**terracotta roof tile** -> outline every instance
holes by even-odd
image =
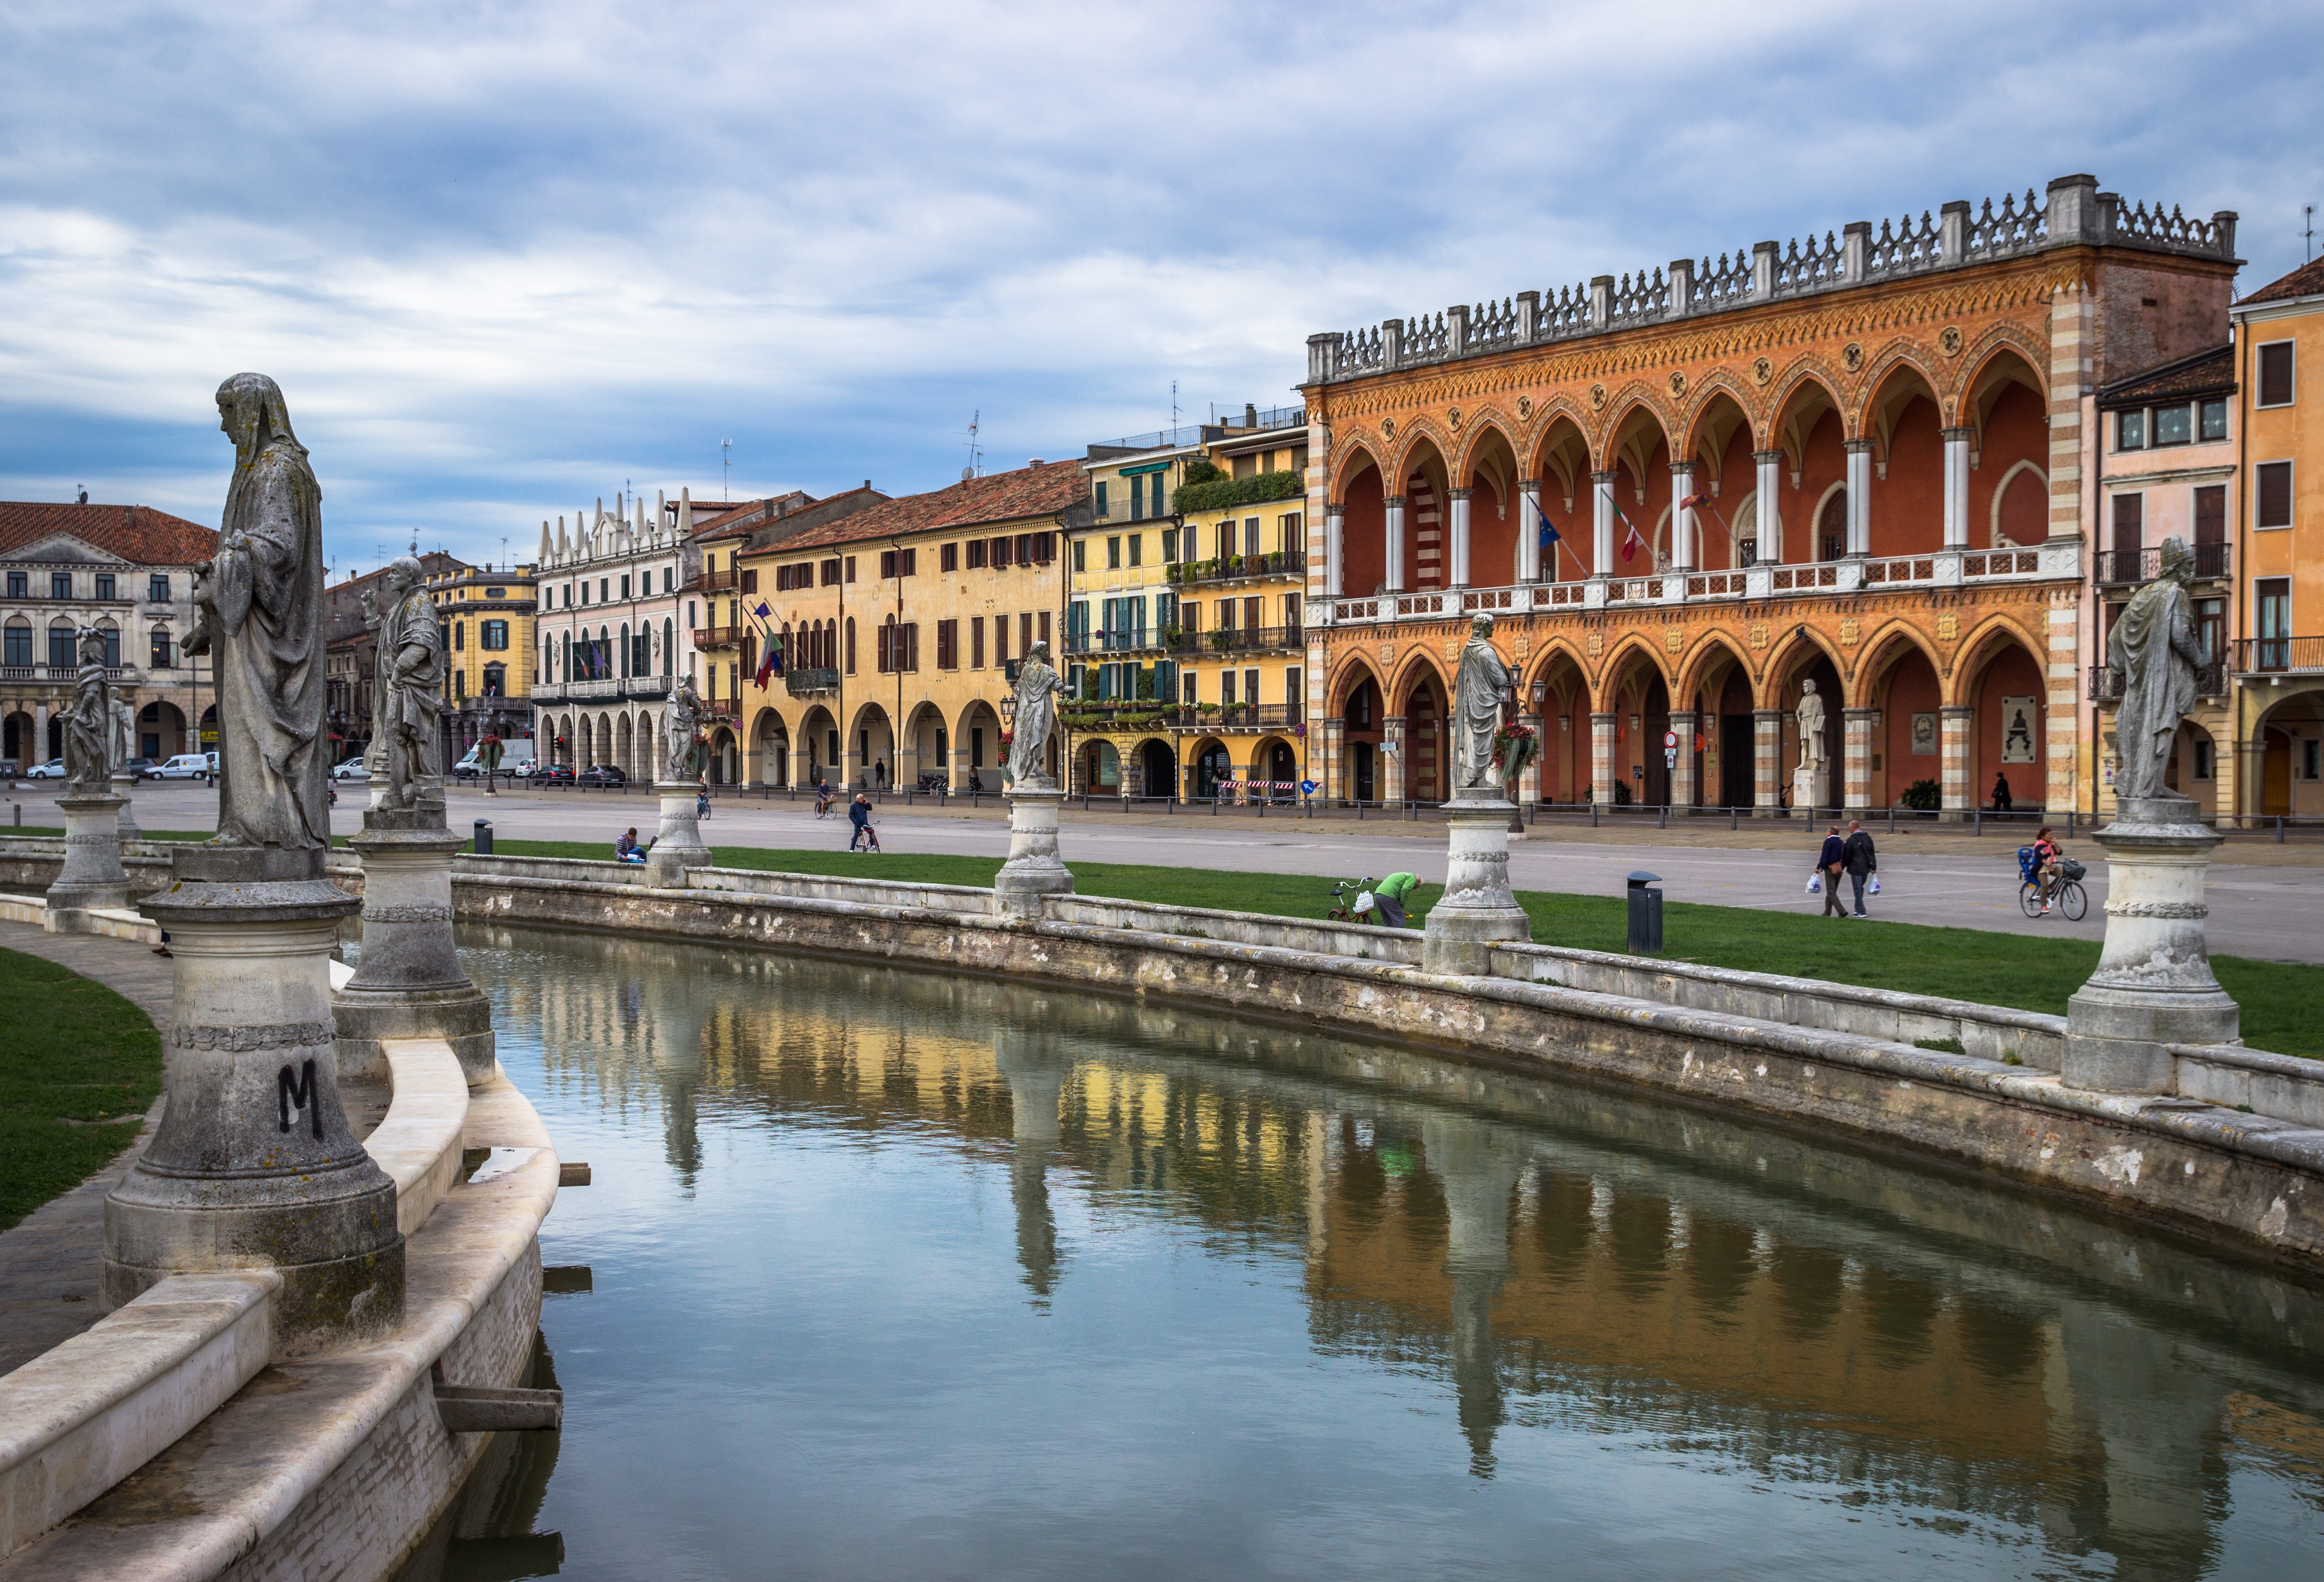
[[[2235,352],[2232,344],[2143,372],[2100,389],[2098,398],[2102,406],[2130,405],[2172,398],[2188,399],[2199,395],[2230,392],[2236,385]]]
[[[783,555],[834,545],[883,540],[900,534],[1000,523],[1056,515],[1086,501],[1089,492],[1088,476],[1078,461],[1060,461],[967,480],[927,494],[894,498],[780,541],[767,552]]]
[[[215,551],[218,533],[198,523],[142,505],[56,504],[35,502],[0,502],[0,555],[10,554],[57,533],[68,533],[102,550],[139,565],[187,566],[209,558]]]
[[[2324,257],[2306,264],[2256,290],[2240,300],[2245,304],[2292,299],[2324,294]]]

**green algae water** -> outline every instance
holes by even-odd
[[[411,1576],[450,1578],[1492,1577],[2292,1577],[2324,1574],[2324,1308],[2313,1285],[1965,1173],[1583,1086],[1545,1083],[1306,1030],[992,981],[658,943],[467,928],[465,958],[495,1004],[502,1063],[595,1184],[563,1193],[545,1228],[544,1364],[567,1394],[561,1435],[504,1438]]]

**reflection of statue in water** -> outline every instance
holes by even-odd
[[[1447,1216],[1446,1274],[1452,1288],[1452,1363],[1460,1423],[1470,1447],[1471,1476],[1489,1479],[1495,1473],[1494,1439],[1507,1415],[1490,1309],[1509,1272],[1508,1211],[1509,1198],[1526,1167],[1526,1149],[1494,1125],[1439,1114],[1422,1121],[1422,1145],[1429,1169],[1441,1181]]]
[[[1026,1284],[1038,1307],[1046,1308],[1056,1285],[1059,1261],[1055,1218],[1047,1193],[1046,1172],[1055,1152],[1060,1133],[1059,1101],[1070,1061],[1039,1035],[1012,1032],[995,1035],[995,1064],[1010,1087],[1014,1149],[1011,1163],[1011,1197],[1016,1217],[1018,1256]]]
[[[235,446],[235,462],[215,556],[195,567],[196,623],[183,647],[188,653],[211,655],[217,693],[218,845],[319,849],[328,845],[324,766],[316,754],[323,748],[326,695],[322,614],[324,572],[318,485],[290,424],[282,394],[272,378],[245,372],[228,379],[217,393],[222,428]]]
[[[1054,696],[1066,688],[1049,662],[1048,643],[1037,641],[1020,665],[1016,689],[1009,769],[1018,789],[1054,790],[1054,779],[1047,772],[1047,745],[1055,726]]]
[[[67,783],[82,794],[101,794],[108,789],[113,765],[111,747],[115,727],[103,635],[94,628],[81,630],[78,639],[78,665],[72,702],[65,716],[64,751]]]
[[[2107,663],[2123,682],[2116,726],[2120,762],[2114,784],[2117,801],[2175,794],[2165,787],[2164,775],[2182,716],[2195,705],[2200,653],[2188,589],[2192,574],[2191,558],[2183,539],[2167,538],[2161,550],[2162,574],[2137,593],[2116,619],[2107,642]]]
[[[393,561],[388,573],[392,602],[383,615],[379,634],[384,706],[377,711],[385,725],[387,791],[384,806],[410,809],[422,800],[429,785],[425,768],[436,736],[445,671],[442,632],[418,560],[407,555]]]
[[[662,779],[667,784],[692,780],[700,773],[707,754],[699,740],[703,717],[702,701],[690,674],[678,677],[665,711],[663,721],[664,757]]]
[[[1796,714],[1800,751],[1799,767],[1805,768],[1822,763],[1827,756],[1824,733],[1826,721],[1825,705],[1819,694],[1815,680],[1803,680]]]
[[[1493,762],[1493,741],[1501,726],[1502,705],[1511,695],[1511,675],[1490,643],[1493,618],[1480,613],[1472,623],[1472,633],[1461,655],[1454,688],[1454,763],[1456,792],[1498,789]]]

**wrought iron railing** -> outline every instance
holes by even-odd
[[[1168,634],[1167,651],[1176,655],[1225,654],[1296,649],[1305,643],[1305,629],[1300,624],[1271,627],[1236,627],[1201,632],[1178,630]]]
[[[2161,576],[2161,550],[2158,546],[2099,551],[2094,558],[2094,578],[2099,585],[2129,585],[2154,580]],[[2194,565],[2193,575],[2200,579],[2223,579],[2231,574],[2232,545],[2224,541],[2198,543],[2190,547]]]
[[[2324,671],[2324,636],[2262,637],[2236,640],[2234,669],[2239,674],[2273,673]]]
[[[698,650],[706,650],[732,648],[739,645],[742,628],[735,625],[721,625],[691,629],[692,644]]]
[[[2095,702],[2117,701],[2122,695],[2124,683],[2123,672],[2110,666],[2090,666],[2088,677],[2088,698]],[[2214,698],[2226,696],[2227,689],[2227,666],[2224,661],[2214,661],[2197,667],[2197,692],[2200,697]]]
[[[836,668],[820,669],[794,669],[785,672],[784,682],[787,695],[799,698],[818,698],[834,694],[839,689],[840,673]]]
[[[1285,550],[1253,555],[1237,555],[1180,562],[1168,567],[1168,581],[1179,585],[1304,574],[1308,558],[1303,550]]]

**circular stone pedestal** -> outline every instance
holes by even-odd
[[[348,1076],[385,1077],[383,1040],[436,1037],[450,1043],[472,1087],[491,1079],[496,1069],[490,1004],[465,973],[454,945],[451,874],[459,837],[447,832],[441,807],[367,811],[363,832],[349,839],[364,863],[363,946],[356,971],[335,996],[339,1059]]]
[[[1472,976],[1488,972],[1491,943],[1529,939],[1530,920],[1515,900],[1508,880],[1508,823],[1514,806],[1497,796],[1480,799],[1457,798],[1446,805],[1449,852],[1444,893],[1425,919],[1423,967],[1431,972]]]
[[[1005,792],[1010,807],[1010,846],[1009,856],[995,878],[996,904],[1006,914],[1027,917],[1039,917],[1045,895],[1072,893],[1075,883],[1059,856],[1059,812],[1065,793],[1050,786],[1011,787]]]
[[[644,883],[652,887],[684,888],[686,869],[710,865],[713,855],[700,836],[696,805],[700,787],[691,782],[658,782],[655,788],[659,799],[659,822],[657,835],[645,862]]]
[[[340,1105],[328,962],[337,927],[359,904],[322,877],[322,851],[198,846],[173,855],[173,886],[142,904],[173,937],[172,1018],[165,1034],[167,1108],[152,1142],[106,1200],[100,1296],[107,1309],[118,1308],[171,1272],[272,1267],[284,1279],[275,1320],[278,1351],[291,1356],[380,1337],[401,1321],[405,1246],[397,1227],[395,1184],[355,1139]]]
[[[84,931],[88,910],[126,908],[130,888],[121,857],[120,814],[124,800],[107,791],[59,797],[56,803],[64,813],[67,831],[64,865],[58,879],[47,891],[48,926],[53,932]]]
[[[2173,1087],[2173,1062],[2166,1045],[2238,1042],[2240,1010],[2218,983],[2208,963],[2205,877],[2208,855],[2224,837],[2199,822],[2192,801],[2174,796],[2123,800],[2112,823],[2092,835],[2109,862],[2106,936],[2098,967],[2070,1000],[2061,1074],[2065,1086],[2113,1092],[2167,1092]]]

